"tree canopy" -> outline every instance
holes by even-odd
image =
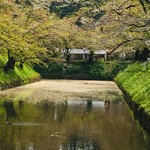
[[[61,0],[56,2],[52,0],[46,1],[39,0],[35,1],[27,0],[9,0],[5,1],[1,0],[0,3],[0,54],[7,57],[8,61],[5,67],[12,68],[16,62],[34,64],[42,63],[45,58],[53,57],[57,57],[62,50],[76,47],[77,48],[81,48],[85,47],[91,50],[106,49],[110,55],[111,54],[116,51],[123,53],[129,53],[141,49],[149,48],[150,32],[150,0],[118,0],[117,2],[112,0],[93,0],[95,1],[73,0],[67,1]],[[70,12],[64,12],[65,14],[62,18],[57,14],[74,6],[78,6],[76,11]],[[52,6],[54,10],[50,10]]]

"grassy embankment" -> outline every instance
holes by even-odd
[[[125,70],[119,73],[115,78],[115,80],[122,89],[126,94],[127,98],[126,99],[127,102],[133,110],[135,115],[139,120],[139,121],[148,132],[150,135],[150,125],[149,127],[150,121],[150,63],[147,64],[147,65],[141,62],[137,62],[129,65],[128,66]]]
[[[3,67],[7,60],[4,57],[0,56],[0,88],[1,90],[9,88],[14,87],[25,84],[30,83],[36,81],[40,79],[40,75],[36,72],[29,66],[25,64],[24,64],[22,69],[18,66],[20,65],[16,63],[14,70],[10,70],[7,72],[4,71]]]

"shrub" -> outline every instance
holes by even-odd
[[[95,65],[90,65],[89,72],[89,73],[91,76],[92,77],[95,79],[103,79],[104,77],[103,78],[103,73],[105,66],[104,64],[93,64]]]
[[[64,65],[62,63],[52,62],[50,64],[49,62],[48,68],[46,68],[49,73],[53,72],[54,73],[62,73],[63,71],[63,69]]]
[[[83,77],[85,77],[85,79],[94,79],[108,80],[112,80],[117,73],[122,70],[126,67],[128,63],[124,62],[111,61],[107,62],[97,61],[93,61],[93,64],[91,64],[87,61],[77,61],[68,63],[60,62],[59,60],[59,62],[55,60],[48,63],[46,68],[38,67],[34,68],[42,75],[43,78],[57,78],[82,79],[80,78],[84,79]],[[79,77],[81,76],[82,74],[82,77]]]
[[[64,73],[66,74],[70,74],[79,73],[81,69],[82,68],[78,65],[74,64],[70,64],[66,66],[66,69]]]

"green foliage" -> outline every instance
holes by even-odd
[[[53,63],[49,63],[47,71],[49,72],[58,73],[62,73],[63,71],[63,64],[55,62],[51,62]]]
[[[3,58],[0,54],[0,68],[3,67],[4,67],[5,63],[6,65],[7,60],[4,56]]]
[[[109,69],[108,70],[109,73],[108,73],[109,78],[113,79],[116,75],[127,67],[129,63],[124,61],[120,61],[115,63],[117,65],[113,65],[113,67],[109,66]],[[107,72],[107,69],[106,69],[106,72]],[[111,69],[109,70],[109,69]],[[110,71],[110,70],[112,70]]]
[[[149,62],[147,65],[144,63],[138,62],[130,64],[124,71],[123,71],[119,73],[115,79],[129,94],[132,98],[132,100],[139,104],[140,106],[144,108],[146,112],[150,113],[150,80],[149,75],[150,77],[150,66]]]
[[[97,64],[90,65],[89,74],[90,72],[91,77],[98,79],[103,79],[104,78],[103,74],[104,76],[104,69],[105,65],[101,63]]]
[[[50,10],[52,13],[56,13],[60,18],[67,17],[75,14],[81,11],[82,9],[82,12],[85,8],[86,12],[85,10],[86,13],[83,13],[84,16],[88,16],[90,19],[90,17],[92,18],[96,17],[94,18],[99,18],[99,14],[101,17],[101,13],[94,12],[94,10],[92,13],[92,11],[94,7],[97,8],[101,8],[99,7],[108,1],[109,0],[85,0],[87,1],[80,0],[62,1],[64,0],[60,1],[52,1],[50,6]]]
[[[53,4],[52,2],[50,8],[51,12],[55,13],[61,18],[71,15],[76,12],[80,9],[81,5],[77,3],[62,3],[58,2],[57,4],[57,2],[53,2]]]
[[[72,62],[65,64],[67,63],[59,62],[50,62],[46,68],[38,67],[34,68],[42,75],[43,78],[57,78],[82,79],[95,79],[108,80],[112,80],[116,74],[122,70],[126,67],[128,63],[124,62],[108,62],[94,61],[92,65],[88,62],[80,61],[76,61],[78,62]]]
[[[64,73],[67,74],[72,74],[80,72],[81,68],[80,65],[74,64],[69,64],[63,69],[65,69]]]
[[[119,72],[123,70],[127,67],[128,63],[124,61],[111,61],[113,62],[109,61],[111,62],[97,62],[90,66],[90,68],[89,72],[91,76],[97,79],[110,80],[112,80]]]
[[[41,66],[36,65],[34,68],[36,71],[40,73],[43,78],[51,78],[49,77],[56,78],[62,78],[63,68],[63,64],[61,63],[52,61],[52,62],[46,64],[48,65],[44,66],[43,65]]]
[[[49,33],[49,29],[51,25],[51,20],[47,13],[46,15],[46,10],[42,9],[41,11],[37,11],[36,8],[33,12],[33,6],[29,6],[24,3],[20,2],[19,6],[13,2],[9,3],[5,2],[2,3],[0,3],[0,7],[2,8],[0,12],[0,21],[1,19],[0,28],[0,54],[7,57],[8,63],[11,56],[12,57],[13,57],[15,63],[17,62],[21,62],[26,63],[32,65],[41,63],[43,59],[47,56],[48,45],[47,44],[47,38],[44,37],[49,35],[46,34]],[[31,2],[29,1],[24,1],[29,4]],[[8,51],[10,52],[8,57]],[[9,70],[9,68],[11,67],[7,66]]]
[[[146,47],[145,43],[149,38],[149,9],[149,4],[146,0],[119,0],[115,3],[114,0],[72,0],[66,1],[62,0],[56,1],[51,0],[47,1],[36,1],[27,0],[5,1],[3,0],[0,4],[0,18],[1,22],[0,27],[0,54],[7,56],[8,48],[10,51],[11,55],[15,60],[15,62],[24,62],[30,64],[37,64],[42,63],[45,57],[58,57],[61,51],[65,49],[76,48],[81,48],[85,47],[90,50],[107,49],[108,53],[114,51],[118,49],[120,54],[124,56],[123,54],[131,52],[131,53],[137,48],[142,49]],[[47,9],[51,3],[51,11],[56,13],[60,16],[65,18],[61,19],[52,13],[49,13]],[[143,13],[143,9],[146,9],[147,14]],[[77,24],[81,24],[80,28]],[[124,45],[126,49],[122,48]],[[143,3],[138,2],[143,1]],[[69,60],[69,54],[68,57]]]

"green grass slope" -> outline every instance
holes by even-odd
[[[19,66],[19,64],[17,64],[15,65],[15,69],[13,70],[9,70],[8,72],[4,72],[3,67],[4,63],[6,60],[2,57],[0,57],[0,89],[5,89],[18,86],[21,85],[29,83],[36,81],[40,79],[40,75],[29,66],[25,64],[24,63],[22,70]]]
[[[150,116],[150,63],[146,64],[141,62],[137,62],[129,65],[125,70],[121,72],[115,77],[115,81],[131,96],[133,102],[137,103],[137,104],[145,110],[145,112],[149,114]]]

